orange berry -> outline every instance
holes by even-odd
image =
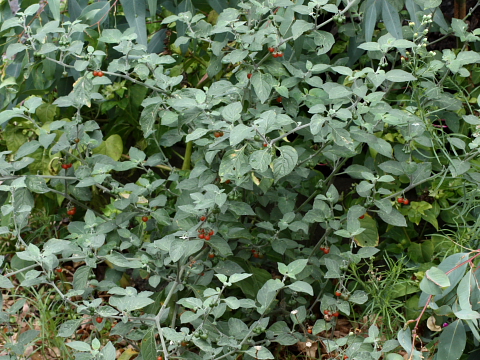
[[[343,294],[339,291],[336,291],[335,294],[338,298],[339,297]]]
[[[309,334],[313,334],[311,333],[313,332],[311,328],[307,329],[307,331]]]
[[[148,216],[143,216],[142,219],[143,222],[148,222],[149,218]]]
[[[211,259],[215,258],[215,254],[213,253],[209,253],[208,257]]]
[[[200,221],[204,222],[206,220],[206,216],[201,216],[200,219]]]

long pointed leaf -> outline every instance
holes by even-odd
[[[403,39],[402,30],[402,25],[399,16],[398,12],[388,0],[383,0],[382,9],[382,17],[385,25],[390,34],[397,39]]]
[[[125,16],[130,27],[134,28],[137,35],[137,43],[147,46],[147,34],[145,18],[146,10],[145,4],[145,0],[120,0],[124,8]]]
[[[367,2],[365,8],[364,28],[365,30],[365,41],[367,42],[371,42],[372,40],[374,29],[376,24],[377,18],[376,0],[367,0]]]

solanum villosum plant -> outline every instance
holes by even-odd
[[[6,324],[20,312],[26,299],[3,305],[7,291],[48,290],[70,315],[50,337],[62,337],[76,359],[116,359],[116,350],[128,346],[135,359],[275,359],[292,352],[316,358],[398,360],[406,353],[412,359],[456,360],[478,342],[478,288],[475,275],[478,251],[461,252],[460,247],[473,248],[478,232],[479,139],[478,92],[480,55],[475,50],[478,31],[469,32],[463,20],[454,20],[450,29],[436,4],[407,1],[401,19],[391,2],[330,2],[323,0],[295,3],[289,1],[167,2],[136,0],[109,1],[0,2],[2,53],[0,96],[0,183],[2,255],[0,322]],[[8,330],[1,359],[22,358],[26,349],[42,336],[35,328],[18,335]],[[385,258],[391,269],[396,260],[417,271],[424,279],[410,280],[400,271],[386,282],[371,268],[382,265]],[[415,303],[402,330],[396,321],[384,320],[398,340],[381,333],[383,317],[400,313],[399,302]],[[430,50],[429,34],[441,32],[456,37],[463,44],[461,49]],[[55,228],[38,232],[37,212],[45,211],[56,219]],[[395,312],[372,313],[387,288]],[[368,267],[373,281],[356,281]],[[448,241],[452,232],[459,234],[459,241]],[[384,24],[375,25],[381,11]]]

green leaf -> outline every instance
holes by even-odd
[[[84,320],[82,319],[77,319],[75,320],[68,320],[60,325],[57,336],[67,338],[73,335],[82,322]]]
[[[308,31],[313,29],[314,25],[311,23],[304,20],[297,20],[293,23],[292,28],[292,32],[293,40],[295,40],[299,37],[304,33]]]
[[[242,142],[243,140],[253,138],[255,132],[254,129],[243,124],[239,124],[233,128],[230,134],[230,144],[231,146],[235,146]]]
[[[401,23],[398,10],[387,0],[382,0],[382,19],[388,31],[391,35],[397,39],[403,39],[402,32],[402,23]]]
[[[379,237],[377,225],[376,220],[372,218],[369,214],[365,214],[363,219],[360,219],[360,227],[366,229],[361,233],[354,236],[354,239],[357,244],[362,247],[373,247],[378,245],[379,241]]]
[[[314,32],[314,41],[316,46],[317,44],[317,55],[327,54],[328,50],[329,52],[335,43],[335,40],[332,34],[329,32],[318,30]]]
[[[191,133],[186,136],[186,140],[187,142],[196,140],[202,137],[208,133],[210,132],[210,130],[203,128],[197,128]]]
[[[403,82],[416,80],[416,77],[409,73],[403,70],[397,69],[393,69],[395,70],[391,70],[386,73],[386,79],[393,82]]]
[[[282,146],[276,149],[280,152],[280,156],[274,160],[271,167],[273,171],[274,177],[276,182],[281,178],[289,174],[293,171],[296,166],[298,160],[298,156],[297,152],[293,147],[289,146]]]
[[[105,256],[106,260],[117,266],[124,268],[139,268],[143,267],[143,263],[138,260],[133,259],[129,259],[117,252],[113,252],[110,254]]]
[[[12,288],[14,287],[13,283],[6,277],[2,275],[0,275],[0,288],[6,288],[4,289]]]
[[[253,169],[263,172],[267,171],[269,166],[271,162],[272,155],[269,149],[265,149],[261,150],[257,150],[252,153],[249,158],[249,163]]]
[[[255,92],[261,103],[265,103],[266,101],[269,97],[272,89],[272,85],[268,82],[266,81],[267,77],[261,72],[260,71],[256,71],[253,75],[251,79],[251,82]]]
[[[135,33],[137,34],[137,42],[142,45],[147,46],[147,34],[145,18],[146,11],[145,4],[144,0],[139,1],[137,0],[121,0],[125,16],[130,27],[135,29]]]
[[[443,329],[438,339],[439,343],[436,358],[438,360],[446,360],[459,359],[463,353],[465,348],[466,342],[466,334],[464,326],[462,320],[456,320],[447,327]]]
[[[60,20],[60,0],[49,0],[48,2],[48,6],[55,20]]]
[[[87,6],[86,6],[78,17],[79,20],[82,20],[88,24],[91,25],[98,23],[101,24],[108,18],[108,14],[110,9],[110,1],[100,1]]]
[[[432,9],[436,8],[440,6],[442,2],[441,0],[425,0],[423,3],[424,10],[428,9]],[[438,360],[440,360],[439,358]]]
[[[157,1],[159,0],[147,0],[148,4],[149,11],[150,13],[150,17],[154,17],[156,15],[157,7]]]
[[[312,296],[314,295],[313,289],[311,285],[303,281],[296,281],[296,282],[288,286],[291,290],[298,292],[303,292],[308,294]]]
[[[241,118],[242,109],[242,105],[241,102],[235,102],[230,104],[229,104],[222,109],[222,117],[227,121],[233,123],[239,119]]]
[[[78,351],[89,352],[90,352],[91,348],[87,343],[80,341],[74,341],[66,343],[66,345]]]
[[[450,286],[450,281],[447,275],[441,270],[436,267],[431,267],[430,269],[426,271],[426,277],[431,281],[440,287],[446,287]]]
[[[121,311],[131,311],[141,309],[145,307],[154,302],[155,301],[147,297],[135,296],[122,296],[124,297],[110,296],[109,304],[117,308]]]
[[[377,1],[379,0],[367,0],[364,12],[365,16],[364,19],[363,24],[365,31],[365,39],[367,42],[371,42],[373,35],[373,34],[377,20]]]
[[[292,262],[288,265],[288,270],[287,270],[289,275],[294,275],[298,274],[304,270],[308,263],[308,259],[299,259]]]
[[[382,220],[388,224],[395,226],[406,227],[407,225],[406,221],[403,215],[397,210],[393,208],[392,209],[390,213],[386,213],[385,211],[381,210],[378,211],[378,214]]]
[[[147,138],[156,131],[153,130],[160,108],[161,110],[162,103],[161,99],[158,97],[150,99],[158,99],[158,101],[155,101],[146,105],[141,114],[139,122],[143,132],[145,138]]]

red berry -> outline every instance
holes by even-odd
[[[76,213],[76,208],[74,207],[70,209],[67,211],[68,216],[69,215],[75,215]]]
[[[329,310],[325,310],[322,312],[326,315],[327,315],[331,312]]]
[[[210,230],[208,234],[209,236],[213,236],[214,235],[214,231],[212,230]]]
[[[258,252],[254,252],[253,255],[254,258],[259,258],[259,253]]]
[[[215,254],[213,253],[209,253],[208,257],[211,259],[213,259],[215,256]]]
[[[62,273],[63,271],[63,269],[61,268],[57,268],[56,271],[58,273]]]
[[[98,71],[94,70],[96,71],[93,71],[93,75],[94,77],[98,76]]]
[[[279,103],[282,103],[283,99],[282,97],[277,97],[276,101]]]
[[[102,317],[97,317],[96,320],[97,323],[102,323],[103,319]]]
[[[67,164],[68,168],[70,168],[74,165],[70,163],[71,164]]]
[[[204,237],[206,241],[209,241],[211,238],[211,236],[209,235],[205,235]]]
[[[66,164],[62,164],[61,167],[66,170],[67,168],[68,170],[68,165]]]
[[[201,239],[204,239],[205,237],[206,236],[202,233],[201,233],[197,236]]]
[[[326,247],[328,248],[326,248],[323,250],[324,254],[328,254],[330,252],[330,248]]]
[[[345,354],[343,358],[344,360],[348,359],[348,356],[346,355]]]
[[[283,57],[284,54],[281,52],[280,52],[276,55],[279,57]]]
[[[251,249],[252,254],[253,253],[257,252],[256,249]]]
[[[269,47],[268,50],[271,54],[272,53],[276,50],[272,47]]]
[[[204,222],[206,220],[206,216],[201,216],[200,219],[200,221]]]
[[[248,75],[247,73],[247,78],[250,79],[251,79],[252,75],[250,72]]]
[[[101,71],[98,71],[98,75],[99,77],[103,77],[104,75],[105,74]]]
[[[309,334],[313,334],[311,333],[313,332],[311,328],[307,329],[307,331]]]
[[[399,197],[398,199],[397,197],[397,202],[401,204],[404,203],[405,199],[403,197]]]
[[[339,291],[336,291],[335,294],[338,298],[339,297],[343,294]]]
[[[214,133],[214,137],[218,138],[222,136],[223,134],[221,132],[217,131],[215,132]]]
[[[158,356],[157,359],[158,360],[163,360],[163,357],[162,356]]]
[[[405,199],[403,203],[405,205],[409,205],[409,200],[407,199]]]
[[[229,179],[225,181],[225,184],[230,184],[231,183],[231,179],[230,181]]]
[[[337,317],[339,317],[339,312],[337,311],[333,313],[332,316]]]
[[[145,216],[143,216],[142,219],[143,222],[147,222],[149,219],[149,217]]]
[[[360,219],[364,219],[365,215],[362,215],[358,218]]]
[[[267,147],[268,145],[269,144],[265,143],[264,142],[263,147]]]

